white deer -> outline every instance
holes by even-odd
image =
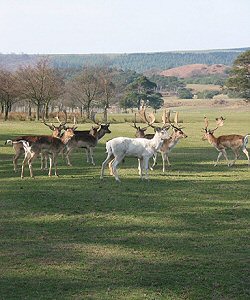
[[[103,178],[105,166],[111,161],[112,174],[114,175],[116,181],[120,181],[118,176],[117,167],[122,160],[127,156],[130,157],[134,157],[138,158],[139,164],[138,169],[140,178],[143,179],[143,178],[148,179],[148,168],[149,160],[160,147],[165,139],[170,138],[166,128],[155,128],[155,133],[154,138],[150,140],[142,138],[136,138],[120,137],[114,138],[106,143],[107,157],[102,164],[101,173],[101,179]]]

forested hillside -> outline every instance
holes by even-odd
[[[77,68],[88,65],[101,66],[107,66],[125,70],[134,70],[138,72],[143,72],[154,69],[157,70],[163,70],[184,65],[193,64],[222,64],[230,66],[239,54],[250,48],[241,48],[239,49],[218,50],[198,51],[166,52],[152,53],[117,54],[83,54],[75,55],[67,54],[63,55],[61,54],[47,55],[51,60],[54,67],[63,68]],[[13,54],[0,54],[0,66],[9,69],[16,69],[18,66],[26,64],[33,64],[39,60],[43,55]]]

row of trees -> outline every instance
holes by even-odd
[[[2,112],[6,121],[8,119],[8,115],[15,103],[19,101],[25,101],[27,109],[30,116],[32,107],[36,107],[36,118],[38,121],[42,113],[48,118],[48,112],[56,106],[61,110],[67,107],[80,109],[81,114],[86,113],[86,117],[90,118],[91,110],[95,108],[102,109],[104,114],[104,120],[107,121],[107,111],[111,104],[119,105],[122,109],[135,108],[139,108],[142,102],[155,110],[161,108],[163,104],[162,91],[167,92],[171,95],[179,95],[180,98],[192,98],[192,94],[189,90],[185,88],[185,83],[181,80],[175,77],[164,77],[157,75],[153,75],[150,79],[145,76],[134,71],[125,71],[105,67],[101,68],[93,67],[89,67],[81,69],[58,69],[51,66],[50,62],[47,58],[43,58],[34,65],[22,67],[13,72],[4,69],[0,69],[0,103]],[[250,99],[250,51],[246,51],[236,59],[225,85],[227,89],[236,95],[246,99]]]
[[[20,68],[14,72],[0,69],[0,100],[2,112],[6,121],[13,105],[20,100],[25,101],[28,111],[30,115],[32,106],[36,108],[36,120],[40,119],[42,113],[48,118],[49,107],[51,110],[54,106],[58,106],[61,110],[67,107],[80,109],[81,114],[85,113],[87,118],[90,118],[92,108],[99,108],[103,110],[104,114],[104,120],[107,120],[107,110],[113,102],[125,109],[130,108],[139,107],[142,101],[155,109],[160,108],[163,104],[162,94],[157,91],[157,85],[146,77],[135,72],[104,68],[89,67],[78,70],[61,70],[51,67],[49,59],[42,59],[33,66],[26,66]]]

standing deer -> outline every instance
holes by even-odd
[[[171,124],[170,126],[172,127],[173,131],[169,139],[164,140],[162,147],[160,148],[158,152],[160,152],[162,157],[163,168],[162,171],[165,172],[165,161],[167,161],[168,166],[172,166],[171,165],[169,161],[169,157],[168,157],[170,153],[173,149],[179,142],[182,138],[187,138],[187,135],[183,132],[182,128],[178,125],[178,112],[175,113],[174,121],[175,125]],[[162,120],[163,120],[163,124],[169,124],[170,120],[170,112],[168,116],[166,116],[167,115],[163,113]],[[157,158],[157,153],[154,154],[153,161],[154,161],[152,166],[151,169],[152,171],[156,164]]]
[[[93,148],[95,148],[97,144],[99,139],[100,139],[107,133],[111,133],[110,129],[109,128],[110,124],[103,124],[105,125],[100,125],[100,129],[99,130],[95,130],[93,134],[85,133],[81,133],[79,132],[76,134],[74,136],[69,142],[66,147],[65,155],[66,157],[67,163],[70,167],[72,165],[70,161],[69,156],[73,150],[73,149],[78,148],[84,148],[86,149],[87,157],[90,156],[91,161],[94,166],[95,164],[93,156]],[[88,157],[87,160],[88,162]]]
[[[205,116],[204,120],[205,122],[204,134],[202,138],[202,140],[208,140],[209,143],[215,148],[219,151],[219,152],[216,163],[215,162],[214,166],[218,166],[217,165],[221,156],[223,155],[227,162],[228,166],[230,166],[234,165],[239,156],[239,154],[240,148],[247,157],[248,161],[248,165],[250,165],[250,161],[248,152],[246,148],[246,146],[248,142],[248,137],[250,134],[246,134],[245,136],[241,135],[232,134],[228,135],[224,135],[220,136],[217,139],[214,135],[214,133],[219,127],[223,126],[225,118],[221,117],[216,119],[216,124],[217,124],[216,128],[212,130],[208,129],[208,120]],[[226,150],[227,148],[231,149],[235,155],[235,156],[234,160],[230,163],[227,156]]]
[[[21,137],[14,140],[7,140],[12,142],[13,145],[22,144],[25,152],[25,157],[22,164],[21,178],[25,177],[24,176],[24,172],[25,166],[28,163],[30,171],[30,177],[34,177],[33,172],[32,164],[34,160],[40,153],[44,153],[49,156],[50,162],[49,172],[48,175],[51,176],[52,174],[52,166],[54,163],[55,171],[55,175],[58,176],[57,169],[57,158],[59,153],[62,153],[65,147],[70,140],[74,136],[74,132],[73,128],[68,128],[64,133],[61,138],[57,138],[50,136],[35,136]]]
[[[149,160],[159,148],[162,145],[163,141],[169,137],[167,130],[169,127],[167,128],[164,126],[161,128],[153,126],[155,120],[155,116],[151,114],[149,120],[146,114],[144,106],[140,112],[142,117],[148,125],[155,129],[155,133],[152,139],[147,139],[143,137],[133,138],[121,137],[115,138],[111,140],[106,143],[106,149],[108,154],[106,160],[102,163],[101,176],[100,178],[102,179],[104,174],[104,170],[107,164],[109,164],[110,175],[112,175],[115,177],[116,181],[120,181],[117,171],[117,166],[126,156],[131,157],[138,157],[138,165],[139,175],[141,179],[145,178],[148,179],[148,170]]]
[[[116,181],[120,181],[118,175],[117,168],[119,164],[126,156],[130,157],[134,157],[138,158],[139,166],[138,165],[139,175],[142,180],[144,177],[148,180],[148,166],[149,160],[154,154],[161,146],[164,139],[168,138],[169,136],[165,128],[156,128],[154,137],[150,140],[143,138],[134,138],[120,137],[114,138],[106,143],[107,157],[102,164],[101,173],[101,179],[103,178],[105,166],[109,163],[111,163],[110,166],[112,169],[112,173],[114,176]]]
[[[9,143],[12,144],[15,154],[13,158],[13,163],[14,171],[17,172],[17,166],[18,160],[22,154],[23,155],[25,153],[25,149],[24,148],[23,143],[12,143],[12,140],[7,140],[5,143],[5,144]],[[61,132],[64,128],[64,125],[67,123],[65,122],[60,122],[59,126],[57,126],[51,123],[52,124],[47,124],[43,117],[43,124],[50,128],[52,131],[52,137],[58,138],[61,136]],[[25,140],[29,142],[32,142],[33,138],[33,136],[20,136],[16,137],[13,141],[21,140]],[[47,168],[47,163],[46,154],[45,156],[42,152],[41,155],[41,169]],[[45,164],[45,168],[44,166]]]

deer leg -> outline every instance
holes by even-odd
[[[54,163],[55,172],[55,176],[59,176],[57,172],[57,154],[53,154],[52,159],[52,165]]]
[[[109,171],[111,176],[115,175],[113,173],[112,164],[113,160],[111,160],[108,165],[109,167]]]
[[[152,171],[154,167],[157,163],[157,154],[156,152],[153,156],[153,164],[150,168]]]
[[[230,163],[227,156],[226,151],[225,149],[221,149],[221,151],[223,155],[227,162],[228,166],[230,166]]]
[[[37,157],[37,153],[33,152],[30,154],[29,160],[28,158],[28,162],[30,173],[30,177],[33,178],[34,178],[33,171],[32,163],[35,158]]]
[[[143,179],[143,172],[142,168],[143,160],[142,158],[138,158],[138,169],[140,178]]]
[[[237,150],[233,150],[234,154],[235,154],[235,158],[234,159],[231,163],[230,166],[234,165],[236,161],[239,157],[239,151]]]
[[[17,172],[17,166],[18,168],[17,163],[18,159],[24,152],[23,147],[22,149],[18,149],[13,147],[16,152],[15,156],[13,158],[13,162],[14,172]]]
[[[249,167],[250,165],[250,160],[248,151],[245,147],[243,150],[242,148],[243,153],[247,156],[248,162]]]
[[[24,170],[26,163],[27,165],[28,160],[30,157],[30,153],[25,153],[25,157],[22,163],[21,175],[21,179],[25,178],[24,177]]]
[[[69,156],[71,153],[73,149],[72,147],[71,149],[67,150],[66,149],[65,156],[67,163],[68,166],[72,166],[71,162],[70,161]]]
[[[89,149],[89,152],[91,160],[92,165],[96,165],[95,164],[93,156],[93,149],[91,146]]]
[[[112,175],[114,175],[113,172],[112,165],[114,158],[113,154],[112,153],[108,153],[108,156],[107,157],[102,164],[101,173],[100,179],[103,179],[104,171],[105,168],[108,163],[109,163],[109,169],[110,167],[112,171]]]
[[[118,167],[119,163],[123,160],[124,156],[117,156],[119,157],[115,157],[112,163],[112,168],[115,179],[118,182],[120,182],[120,180],[118,176],[117,165]]]
[[[214,166],[217,166],[220,158],[222,155],[222,151],[219,151],[219,152],[216,163],[215,162]]]
[[[143,168],[145,171],[145,179],[148,180],[149,179],[148,175],[149,163],[149,158],[147,157],[145,158],[144,156],[143,161]]]
[[[87,147],[85,150],[86,156],[86,160],[88,164],[89,162],[89,150]]]

